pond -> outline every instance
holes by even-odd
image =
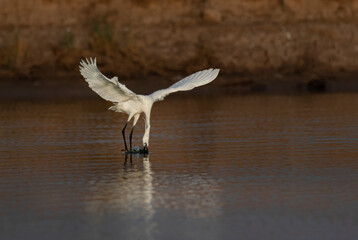
[[[0,153],[0,239],[224,239],[358,239],[358,94],[338,94],[312,94],[282,95],[258,94],[235,96],[168,97],[165,101],[156,103],[152,110],[149,156],[137,155],[127,156],[120,150],[124,149],[121,132],[127,116],[106,110],[111,104],[100,99],[36,101],[0,101]],[[144,128],[144,121],[140,120],[134,132],[134,146],[140,146]]]

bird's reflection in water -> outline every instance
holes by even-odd
[[[147,239],[154,239],[153,233],[156,227],[156,223],[153,218],[155,213],[155,209],[153,205],[153,195],[155,191],[153,185],[153,174],[148,155],[130,154],[124,154],[124,166],[118,169],[118,172],[113,176],[103,176],[103,178],[95,183],[92,189],[92,195],[87,198],[86,208],[88,212],[103,215],[111,215],[115,214],[119,219],[133,218],[141,219],[137,226],[125,226],[129,228],[133,227],[135,232],[139,224],[144,232]]]
[[[136,156],[143,157],[143,166],[142,179],[144,184],[143,185],[143,192],[142,190],[143,195],[144,205],[142,206],[143,208],[147,213],[146,217],[145,215],[146,220],[150,220],[152,217],[154,213],[153,204],[152,206],[153,194],[153,174],[151,169],[151,165],[149,159],[149,155],[147,154],[136,154]],[[128,157],[130,162],[130,167],[133,167],[133,154],[125,154],[125,157],[124,166],[127,166]]]
[[[150,239],[152,239],[156,224],[153,220],[153,218],[155,211],[153,205],[153,195],[154,191],[153,184],[153,174],[151,169],[151,165],[149,159],[149,155],[145,155],[144,157],[143,155],[143,179],[145,184],[144,185],[143,193],[144,197],[144,206],[143,206],[146,213],[147,213],[145,217],[146,225],[145,231],[146,233],[145,235]]]
[[[133,161],[132,160],[133,156],[134,155],[125,153],[124,167],[125,166],[127,166],[128,156],[129,154],[130,158],[130,165],[132,168]]]
[[[143,156],[143,161],[149,161],[149,156],[148,154],[134,153],[125,153],[124,156],[125,154],[124,166],[127,166],[128,158],[129,158],[131,168],[133,164],[133,155],[139,156]]]

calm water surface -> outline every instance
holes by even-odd
[[[19,239],[358,239],[358,94],[318,94],[289,96],[257,95],[234,97],[170,98],[153,106],[150,149],[151,153],[147,158],[137,154],[124,166],[125,156],[121,151],[123,147],[120,131],[127,117],[105,110],[111,105],[101,99],[68,101],[0,102],[0,153],[0,239],[8,240]],[[134,145],[140,145],[144,126],[142,120],[135,130]]]

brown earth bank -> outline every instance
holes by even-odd
[[[110,76],[116,75],[123,79],[136,79],[136,83],[155,76],[162,81],[172,82],[187,74],[209,67],[221,68],[221,76],[226,76],[219,86],[230,91],[244,90],[264,91],[272,88],[286,86],[298,89],[329,89],[335,86],[348,86],[349,90],[358,82],[358,0],[220,0],[134,0],[130,1],[118,0],[59,1],[53,0],[0,0],[0,78],[3,85],[11,86],[23,82],[36,86],[51,81],[64,83],[81,80],[78,70],[79,59],[87,57],[96,57],[100,70]]]

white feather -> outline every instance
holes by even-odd
[[[94,91],[105,100],[115,102],[123,102],[136,97],[138,96],[130,90],[124,85],[118,82],[118,78],[116,77],[110,79],[103,75],[98,69],[96,63],[96,59],[93,61],[91,57],[90,60],[81,60],[80,65],[80,71],[82,75],[88,83],[90,88]]]
[[[156,91],[149,95],[149,96],[153,98],[154,101],[159,101],[163,100],[166,96],[172,93],[180,91],[187,91],[199,86],[201,86],[209,83],[214,80],[217,76],[219,72],[219,69],[207,69],[209,70],[205,70],[197,72],[177,82],[171,86],[169,88]]]

